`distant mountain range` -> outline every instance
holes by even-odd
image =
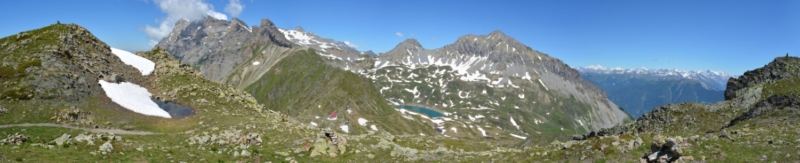
[[[654,69],[638,68],[634,69],[608,68],[600,66],[588,66],[577,68],[583,78],[592,82],[599,86],[607,92],[610,100],[617,104],[634,117],[640,116],[656,107],[668,104],[688,102],[712,103],[724,100],[723,95],[728,79],[734,76],[718,71],[704,70],[706,71],[687,71],[672,69]]]

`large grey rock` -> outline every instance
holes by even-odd
[[[71,136],[67,134],[64,134],[58,138],[52,141],[55,142],[58,146],[62,146],[63,144],[67,144],[71,142],[70,140]]]
[[[100,146],[98,150],[102,152],[111,152],[114,148],[112,144],[111,145],[111,141],[106,141],[105,143]]]

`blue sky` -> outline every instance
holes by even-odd
[[[427,49],[438,48],[453,42],[460,36],[468,34],[484,35],[494,30],[501,30],[532,48],[561,59],[571,66],[601,65],[608,67],[637,68],[641,67],[692,70],[719,70],[732,74],[741,74],[745,71],[757,68],[786,53],[796,56],[800,53],[800,1],[640,1],[636,0],[600,1],[400,1],[314,1],[307,0],[275,1],[242,0],[238,4],[242,5],[241,10],[225,10],[232,2],[228,0],[183,0],[178,2],[190,2],[194,5],[176,5],[164,7],[171,0],[108,0],[77,3],[70,1],[25,0],[4,2],[0,9],[4,16],[0,18],[0,36],[6,36],[52,24],[56,21],[80,24],[111,46],[132,51],[148,50],[153,36],[146,33],[148,26],[156,28],[165,20],[207,10],[223,14],[228,18],[238,17],[250,25],[258,25],[262,18],[269,18],[280,28],[292,28],[300,26],[321,36],[354,43],[359,50],[388,51],[404,39],[415,38]]]

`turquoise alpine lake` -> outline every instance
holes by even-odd
[[[408,105],[395,105],[395,107],[415,112],[424,114],[431,118],[439,117],[444,116],[444,114],[440,112],[430,109],[424,107]]]

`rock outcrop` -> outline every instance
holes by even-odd
[[[97,83],[100,79],[107,79],[112,75],[120,79],[136,83],[143,83],[145,80],[137,69],[124,63],[112,53],[110,47],[98,39],[83,27],[73,24],[57,24],[34,30],[22,32],[15,36],[3,38],[0,43],[0,70],[0,85],[3,85],[3,90],[0,95],[0,99],[26,100],[35,99],[55,99],[77,101],[88,95],[96,95],[104,93]]]
[[[0,145],[4,144],[2,143],[7,143],[16,145],[20,145],[27,141],[28,141],[29,137],[25,136],[24,134],[16,133],[12,135],[9,135],[6,139],[0,140]]]
[[[772,83],[782,79],[792,78],[796,78],[800,77],[800,58],[791,56],[784,57],[778,57],[768,64],[763,67],[748,71],[738,78],[730,78],[728,81],[727,88],[725,91],[725,100],[730,100],[740,96],[739,90],[761,83]]]

